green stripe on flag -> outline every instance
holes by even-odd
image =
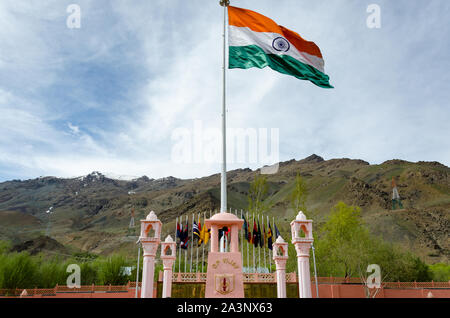
[[[258,45],[250,45],[248,46],[229,46],[229,69],[236,68],[246,69],[256,67],[261,69],[268,66],[274,70],[284,74],[291,75],[299,79],[308,80],[320,87],[325,88],[333,88],[329,82],[329,76],[321,72],[315,68],[307,64],[301,62],[287,55],[266,54]]]

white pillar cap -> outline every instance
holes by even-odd
[[[168,235],[165,240],[165,243],[173,243],[174,242],[171,236],[172,235]]]
[[[152,211],[147,215],[146,220],[149,221],[156,221],[158,220],[156,215],[154,211]]]
[[[306,217],[302,211],[299,211],[297,217],[296,215],[296,220],[299,221],[306,221]]]

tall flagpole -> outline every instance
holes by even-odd
[[[199,248],[198,241],[197,239],[196,254],[196,272],[198,272],[198,266],[199,268],[198,264]],[[199,228],[201,220],[200,217],[200,213],[198,213],[198,224],[199,236],[201,233],[199,232],[201,232]]]
[[[187,252],[188,250],[186,244],[184,244],[185,248],[185,252],[184,265],[184,273],[188,272],[187,271]],[[186,235],[188,236],[187,240],[189,240],[188,225],[188,215],[185,216],[186,220],[186,228],[187,230]]]
[[[226,23],[227,9],[229,4],[229,0],[220,0],[220,5],[224,7],[224,11],[223,42],[223,92],[222,115],[222,160],[221,183],[221,208],[219,212],[227,212],[227,191],[226,168]]]
[[[138,298],[139,280],[139,270],[140,260],[141,248],[141,244],[140,240],[137,241],[138,247],[138,253],[137,268],[136,279],[136,283],[135,298]]]
[[[261,237],[262,237],[261,233],[260,229],[261,230],[259,226],[260,226],[259,219],[260,221],[260,215],[257,215],[258,223],[259,242],[258,243],[259,246],[258,251],[258,267],[261,267],[260,259],[261,243],[260,245],[261,241]]]
[[[182,231],[181,233],[182,227],[182,216],[180,216],[180,240],[178,249],[179,253],[178,262],[178,271],[180,274],[181,270],[181,260],[182,256],[181,243],[181,235]]]
[[[244,249],[244,245],[243,234],[244,232],[241,228],[241,243],[240,241],[241,249],[241,258],[242,266],[244,266],[244,251],[243,253]],[[240,219],[243,219],[243,213],[241,208],[240,215]]]
[[[172,271],[175,272],[176,270],[176,265],[177,249],[177,229],[178,217],[176,217],[175,227],[175,231],[174,238],[176,244],[175,245],[175,262],[174,260]]]
[[[202,245],[202,273],[203,271],[204,267],[204,263],[205,247],[205,236],[208,235],[207,229],[205,228],[203,240]],[[207,225],[206,224],[205,219],[206,221],[206,213],[205,211],[203,215],[204,217],[204,221],[203,226]]]
[[[269,261],[269,273],[271,273],[271,262],[272,258],[271,255],[271,251],[272,250],[268,249]],[[269,226],[270,224],[269,217],[267,214],[267,221],[268,231],[270,227]],[[273,243],[273,234],[271,230],[272,245]]]
[[[194,215],[195,214],[192,214],[191,235],[191,247],[190,264],[190,268],[189,272],[192,272],[192,266],[193,250],[193,243],[194,239],[193,234]]]
[[[246,237],[247,243],[247,268],[249,274],[251,272],[250,269],[249,252],[249,247],[248,232],[247,234],[247,239]],[[249,215],[247,210],[247,222],[251,221],[249,219]],[[249,227],[247,224],[247,231]]]
[[[254,271],[256,274],[255,258],[255,245],[253,241],[254,237],[254,232],[255,220],[254,211],[253,214],[253,218],[252,216],[253,221],[252,232],[252,243],[253,243],[252,245],[253,249],[252,247],[253,253],[253,265]]]
[[[266,263],[266,255],[265,251],[266,245],[265,246],[266,242],[266,231],[264,221],[264,217],[265,216],[261,215],[261,219],[263,228],[263,242],[264,242],[263,246],[264,258],[263,256],[264,260],[264,268],[267,268]]]

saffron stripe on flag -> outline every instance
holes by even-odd
[[[228,13],[229,26],[246,27],[255,32],[267,32],[280,34],[284,37],[300,51],[322,58],[321,52],[318,46],[313,42],[305,40],[297,33],[282,26],[279,26],[276,22],[269,18],[256,12],[250,10],[229,6]]]

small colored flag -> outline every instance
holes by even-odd
[[[230,242],[231,240],[231,227],[225,227],[224,230],[225,228],[225,232],[224,232],[226,236],[227,241]]]
[[[252,239],[252,243],[253,243],[255,247],[257,247],[259,242],[258,237],[257,229],[255,220],[254,222],[253,233]]]
[[[276,224],[277,223],[274,223],[275,229],[275,237],[276,235],[275,240],[280,236],[281,236],[280,232],[279,232],[277,227]]]
[[[206,245],[208,242],[211,236],[210,229],[206,229],[205,225],[204,227],[205,231],[204,238],[204,244]]]
[[[248,225],[246,220],[245,217],[246,216],[243,216],[244,222],[243,226],[244,234],[246,240],[249,241],[248,229]]]
[[[259,247],[263,247],[263,237],[260,227],[259,219],[258,221],[258,241]]]
[[[272,231],[271,226],[269,221],[268,232],[267,236],[268,240],[268,247],[271,251],[272,249]]]
[[[182,238],[182,242],[180,247],[184,249],[187,249],[188,247],[189,237],[188,226],[188,222],[186,219],[186,225],[183,231]]]
[[[181,241],[181,230],[180,225],[177,221],[176,230],[176,238],[180,238]]]
[[[279,25],[269,18],[253,11],[235,7],[229,6],[228,10],[229,24],[229,69],[236,68],[246,69],[254,67],[263,68],[268,66],[275,71],[285,74],[290,75],[302,80],[308,80],[318,86],[324,88],[333,88],[329,82],[329,76],[324,73],[324,61],[319,47],[313,42],[308,41],[304,39],[297,33]]]
[[[193,233],[195,239],[196,237],[198,241],[200,238],[200,232],[198,224],[194,221],[193,228]]]
[[[198,242],[198,246],[199,246],[204,242],[205,234],[205,227],[203,226],[202,230],[200,232],[200,236]]]
[[[198,246],[200,246],[203,242],[204,244],[205,236],[205,226],[203,226],[202,227],[201,222],[199,218],[198,228],[199,226],[199,230],[200,234],[199,232]]]

